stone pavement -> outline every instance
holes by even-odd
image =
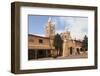
[[[35,61],[40,60],[38,61],[45,60],[52,60],[65,59],[82,59],[80,58],[84,59],[82,58],[88,58],[88,57],[87,53],[83,53],[85,54],[74,55],[70,55],[66,57],[58,56],[60,57],[54,58],[51,57],[47,58],[43,58],[35,59]],[[34,60],[34,59],[33,58],[33,60]]]

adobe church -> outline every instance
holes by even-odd
[[[28,34],[28,58],[29,60],[34,59],[43,58],[52,57],[52,52],[56,51],[55,50],[55,46],[54,48],[53,43],[55,35],[56,30],[55,29],[55,24],[53,23],[51,18],[49,18],[47,24],[46,24],[44,29],[45,33],[45,34],[44,38],[43,36],[39,36],[30,34]],[[78,40],[74,40],[71,38],[70,31],[69,31],[65,29],[60,35],[63,41],[62,47],[62,51],[59,52],[58,56],[66,57],[70,55],[73,55],[80,54],[81,46],[82,46],[82,42]]]

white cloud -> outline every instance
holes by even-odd
[[[58,33],[59,34],[65,31],[63,30],[56,30],[55,33],[56,35]]]
[[[66,23],[65,27],[67,27],[71,33],[71,36],[74,40],[75,38],[78,39],[83,39],[84,35],[88,35],[87,31],[88,29],[88,18],[84,17],[60,17],[60,19],[65,21]]]

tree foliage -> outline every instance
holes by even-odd
[[[62,40],[60,35],[58,34],[56,34],[54,38],[54,44],[52,45],[54,45],[56,50],[60,49],[61,51],[62,47]]]
[[[82,42],[82,48],[84,48],[86,52],[88,49],[88,38],[85,34],[83,41]]]

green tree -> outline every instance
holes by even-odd
[[[85,34],[83,41],[82,42],[82,48],[85,49],[86,52],[88,49],[88,38]]]
[[[56,34],[54,38],[54,43],[53,44],[55,48],[55,51],[60,52],[62,51],[62,42],[63,42],[60,35],[58,34]]]

